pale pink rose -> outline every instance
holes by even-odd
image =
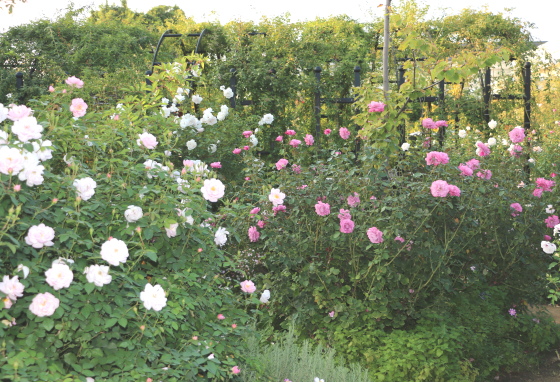
[[[276,216],[277,213],[280,212],[286,211],[286,206],[282,205],[276,205],[278,206],[274,206],[272,210],[273,210],[274,215]]]
[[[301,141],[296,139],[292,139],[291,141],[290,139],[289,145],[290,145],[295,148],[297,148],[301,143]]]
[[[492,175],[492,174],[491,170],[482,170],[476,173],[479,178],[486,179],[491,179]]]
[[[213,168],[221,168],[222,166],[220,162],[214,162],[209,165]]]
[[[42,165],[37,165],[35,166],[23,168],[25,169],[19,173],[18,178],[22,181],[26,181],[27,186],[31,187],[42,184],[44,180],[43,176],[44,166]],[[20,190],[22,185],[17,185]]]
[[[326,216],[330,214],[330,206],[328,203],[324,203],[320,201],[315,205],[315,210],[318,215],[321,216]]]
[[[32,226],[29,230],[27,235],[25,238],[25,242],[33,247],[37,249],[42,248],[45,246],[53,246],[54,244],[52,240],[54,239],[55,233],[54,229],[42,223],[37,226]]]
[[[338,218],[341,220],[348,219],[352,220],[350,219],[352,218],[349,210],[341,209],[339,211]]]
[[[52,267],[45,272],[46,281],[53,289],[58,290],[69,287],[73,279],[73,273],[70,269],[68,265],[64,263],[53,263]]]
[[[260,236],[260,234],[255,226],[251,226],[248,231],[248,235],[250,240],[250,242],[257,242]]]
[[[430,118],[424,118],[422,121],[422,125],[424,128],[431,129],[436,129],[437,127],[434,121]]]
[[[304,139],[306,145],[310,146],[314,144],[314,137],[312,135],[308,134],[307,133]]]
[[[269,200],[274,204],[272,205],[277,206],[283,204],[285,198],[285,194],[279,191],[281,190],[278,189],[272,189],[270,194],[269,195]]]
[[[48,292],[37,294],[33,299],[29,307],[30,311],[37,316],[42,317],[51,316],[56,310],[60,304],[60,300],[50,293]]]
[[[369,239],[372,243],[374,243],[378,244],[383,242],[383,232],[379,230],[379,229],[375,227],[372,227],[367,230],[367,235]]]
[[[490,148],[487,145],[482,142],[479,141],[475,143],[477,148],[476,150],[476,154],[481,157],[484,157],[489,155],[491,151],[490,152]]]
[[[17,175],[23,170],[25,163],[25,158],[18,149],[5,146],[0,146],[0,173],[8,175]]]
[[[201,192],[204,198],[205,199],[211,202],[216,202],[225,195],[225,187],[223,183],[217,179],[213,178],[204,180],[204,184],[202,188],[201,187]]]
[[[232,370],[232,374],[239,374],[241,371],[238,366],[233,366],[231,370]]]
[[[170,224],[169,227],[165,227],[166,233],[169,238],[176,237],[177,235],[177,233],[178,223],[172,223],[174,224]]]
[[[480,166],[480,161],[474,158],[466,162],[466,166],[467,166],[473,170],[473,171],[478,169]]]
[[[251,131],[245,131],[241,134],[243,134],[244,138],[248,138],[254,133]]]
[[[343,127],[342,126],[339,130],[339,134],[341,138],[346,140],[347,139],[349,138],[351,134],[349,130],[347,128]]]
[[[27,142],[32,139],[40,139],[42,136],[43,127],[37,121],[35,117],[24,117],[14,122],[12,128],[12,132],[18,136],[18,140],[22,142]]]
[[[55,88],[51,85],[50,87],[49,85],[48,91],[50,92],[54,92],[55,90]]]
[[[241,153],[242,150],[239,148],[235,148],[232,152],[233,154],[237,154]]]
[[[253,215],[254,215],[260,212],[260,208],[258,207],[254,207],[256,208],[251,209],[250,214]]]
[[[348,196],[347,201],[350,207],[356,207],[360,202],[359,194],[355,192],[354,191],[354,195],[352,195]]]
[[[157,146],[158,142],[155,136],[149,133],[145,132],[143,133],[138,135],[140,139],[137,139],[137,142],[138,146],[142,146],[142,145],[148,149],[153,149]]]
[[[276,164],[277,171],[278,170],[280,170],[286,167],[288,164],[289,163],[287,159],[283,158],[281,158]]]
[[[522,152],[523,152],[523,147],[519,145],[512,145],[512,147],[508,150],[511,156],[516,157],[520,157]]]
[[[16,301],[18,297],[23,297],[24,285],[19,281],[19,277],[15,276],[11,278],[7,275],[3,275],[3,280],[0,284],[0,292],[4,293],[10,300]]]
[[[95,194],[95,189],[97,184],[90,176],[85,178],[79,179],[74,180],[73,185],[76,189],[80,198],[85,201],[88,200]]]
[[[217,317],[217,319],[222,320],[224,320],[226,317],[222,314],[218,314]]]
[[[381,102],[377,102],[373,101],[368,104],[368,112],[383,112],[385,107],[385,104]]]
[[[65,81],[67,85],[78,88],[82,88],[84,86],[84,82],[78,78],[74,76],[68,77]]]
[[[432,183],[432,184],[430,188],[432,196],[437,197],[445,197],[448,195],[449,191],[449,186],[447,182],[442,180],[437,180]]]
[[[76,99],[73,99],[69,109],[73,114],[74,117],[83,117],[86,113],[88,106],[83,99],[79,98],[74,98]]]
[[[403,238],[400,236],[396,236],[394,240],[403,243],[405,242],[404,238]]]
[[[24,105],[18,105],[20,106],[12,105],[9,111],[8,110],[7,118],[13,121],[17,121],[23,118],[26,118],[31,116],[32,110]]]
[[[256,291],[256,287],[253,282],[249,280],[246,280],[241,283],[240,282],[241,288],[241,290],[246,293],[253,293]]]
[[[11,299],[7,297],[6,297],[1,300],[2,301],[4,305],[4,309],[10,309],[12,307],[13,303]]]
[[[340,220],[340,232],[343,233],[352,233],[355,225],[353,221],[349,219],[344,219]]]
[[[461,175],[464,176],[472,176],[473,174],[473,170],[468,166],[464,164],[460,164],[457,168],[461,171]]]

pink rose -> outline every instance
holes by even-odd
[[[257,226],[262,229],[263,228],[265,227],[266,223],[265,221],[261,220],[260,219],[257,223]]]
[[[492,175],[492,174],[491,170],[482,170],[477,173],[477,176],[482,179],[491,179]]]
[[[275,141],[280,142],[284,141],[283,140],[283,136],[278,136],[275,140]]]
[[[249,280],[245,280],[240,284],[241,286],[241,290],[246,293],[253,293],[256,291],[256,287],[253,282]]]
[[[373,101],[368,104],[368,112],[383,112],[385,107],[385,104],[381,102],[377,102]]]
[[[283,158],[277,161],[276,166],[277,170],[280,170],[286,167],[288,163],[288,160]]]
[[[254,208],[250,211],[251,216],[252,215],[254,215],[260,212],[260,208],[258,207],[256,207]]]
[[[289,143],[292,147],[297,148],[301,143],[301,141],[296,139],[292,139]]]
[[[320,216],[326,216],[330,214],[330,206],[328,203],[324,203],[320,201],[315,205],[315,207],[316,213]]]
[[[468,161],[467,160],[466,165],[473,170],[475,170],[479,168],[480,167],[480,163],[479,160],[476,159],[472,159]]]
[[[245,131],[241,134],[243,134],[244,138],[248,138],[254,133],[251,131]]]
[[[314,144],[314,139],[312,135],[308,134],[307,134],[304,139],[304,140],[306,144],[306,145],[310,146]]]
[[[432,196],[437,197],[445,197],[448,195],[449,191],[449,186],[447,182],[442,180],[437,180],[432,183],[432,184],[430,188]]]
[[[241,371],[238,366],[234,366],[233,368],[232,366],[232,370],[231,368],[233,374],[239,374]]]
[[[238,148],[235,148],[232,152],[233,154],[237,154],[241,153],[242,150]]]
[[[50,87],[49,85],[48,91],[50,92],[54,92],[55,90],[55,88],[51,85]]]
[[[422,125],[424,128],[431,129],[436,129],[437,127],[434,121],[430,118],[424,118],[422,121]]]
[[[396,236],[394,240],[397,241],[402,242],[400,243],[404,243],[405,239],[400,236]]]
[[[435,122],[435,126],[439,128],[440,127],[446,127],[448,126],[448,122],[444,120],[440,120]]]
[[[476,150],[476,154],[481,157],[484,157],[489,155],[491,151],[487,145],[479,141],[477,142],[476,143],[477,148]]]
[[[451,185],[448,185],[449,195],[452,196],[460,196],[461,192],[459,188],[457,186],[453,185],[449,184]]]
[[[383,242],[383,232],[379,230],[379,229],[375,227],[372,227],[367,230],[367,235],[369,239],[372,243],[378,244]]]
[[[340,220],[344,220],[347,219],[351,220],[351,218],[352,218],[349,210],[341,209],[339,211],[338,217]]]
[[[330,135],[332,131],[331,129],[325,129],[324,132],[325,135]]]
[[[143,146],[148,149],[155,149],[158,143],[156,137],[149,133],[145,132],[143,133],[138,135],[140,139],[137,139],[137,142],[138,146]]]
[[[449,162],[449,158],[447,154],[448,153],[440,152],[433,151],[428,153],[425,159],[427,164],[428,165],[432,165],[437,166],[441,164],[445,164]]]
[[[472,176],[473,174],[473,170],[468,166],[464,164],[460,164],[457,168],[461,171],[461,175],[464,176]]]
[[[250,241],[251,242],[255,242],[259,240],[260,234],[257,229],[256,227],[252,226],[248,229],[248,234]]]
[[[355,225],[353,221],[349,219],[344,219],[340,220],[340,232],[345,233],[352,233]]]
[[[251,148],[249,146],[245,146],[244,145],[243,150],[247,151]]]
[[[554,215],[553,215],[549,217],[544,221],[547,227],[550,228],[554,228],[556,225],[560,224],[560,220],[558,216]]]
[[[220,162],[214,162],[209,165],[213,168],[221,168],[222,166]]]
[[[511,130],[508,135],[509,135],[510,139],[513,143],[519,143],[523,141],[525,137],[524,131],[526,131],[524,129],[518,126]]]
[[[33,298],[32,302],[29,307],[29,310],[35,315],[40,317],[51,316],[56,310],[60,304],[60,300],[50,293],[46,292],[37,295]]]
[[[343,127],[342,126],[339,130],[339,134],[341,138],[346,140],[347,139],[349,138],[351,134],[349,130],[347,128]]]
[[[67,78],[65,81],[67,85],[78,88],[82,88],[84,84],[84,82],[78,78],[74,76]]]
[[[15,121],[31,116],[32,110],[24,105],[18,105],[20,106],[13,105],[8,112],[7,118],[11,120]]]
[[[360,202],[359,194],[355,192],[354,193],[353,197],[352,195],[348,196],[347,200],[348,204],[350,207],[354,207],[358,205]]]
[[[222,314],[218,314],[217,317],[217,319],[222,320],[224,320],[226,317]]]
[[[73,98],[71,105],[69,109],[73,114],[74,117],[81,117],[85,115],[87,110],[88,106],[83,99],[79,98],[75,98],[74,100]]]
[[[542,196],[543,190],[542,188],[537,188],[533,191],[532,195],[537,197],[540,198]]]
[[[288,130],[284,133],[287,135],[292,135],[290,136],[296,135],[296,132],[293,130]]]

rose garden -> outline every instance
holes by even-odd
[[[0,77],[0,381],[478,381],[492,380],[539,364],[543,355],[559,346],[560,333],[554,321],[538,307],[557,302],[560,289],[558,246],[560,229],[557,168],[560,164],[556,62],[537,54],[529,34],[520,20],[471,10],[448,20],[422,20],[422,10],[411,1],[391,14],[392,74],[401,71],[388,93],[380,89],[380,19],[365,26],[343,17],[297,24],[282,19],[264,20],[259,24],[197,24],[173,7],[158,7],[144,15],[109,5],[79,21],[72,12],[55,22],[40,21],[8,31],[2,60],[17,66],[30,61],[37,72],[15,88],[12,71]],[[532,99],[484,101],[480,79],[486,67],[498,68],[492,86],[505,94],[522,93],[521,66],[528,61],[533,63]],[[180,30],[184,37],[165,40],[159,62],[148,77],[144,74],[151,57],[147,50],[167,30]],[[208,30],[202,54],[195,54],[187,33]],[[362,68],[361,86],[352,86],[352,69],[359,62]],[[312,73],[317,64],[324,67],[320,82]],[[347,106],[336,97],[353,97]],[[109,51],[119,45],[118,57]]]

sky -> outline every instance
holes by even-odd
[[[345,14],[357,20],[366,22],[383,15],[384,0],[345,0],[341,1],[291,0],[274,1],[260,0],[210,0],[198,1],[176,0],[127,0],[128,7],[136,11],[145,12],[158,5],[178,6],[184,10],[187,16],[191,16],[198,22],[210,20],[218,20],[223,23],[233,20],[250,20],[257,21],[263,16],[271,17],[289,14],[292,21],[307,20]],[[535,28],[530,29],[535,41],[548,41],[542,46],[560,60],[560,34],[557,26],[560,1],[538,0],[417,0],[417,4],[430,6],[429,18],[458,13],[462,8],[485,9],[495,13],[502,13],[535,24]],[[26,4],[17,2],[11,15],[4,9],[0,10],[0,33],[12,26],[23,24],[42,18],[52,18],[62,13],[70,4],[70,0],[27,0]],[[121,5],[121,0],[73,0],[74,8],[88,6],[95,9],[101,4]],[[402,0],[393,0],[394,5]]]

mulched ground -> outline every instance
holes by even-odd
[[[496,381],[505,382],[560,382],[560,349],[557,349],[556,352],[551,353],[545,360],[545,362],[538,369],[529,371],[511,374],[510,376],[502,376]]]

